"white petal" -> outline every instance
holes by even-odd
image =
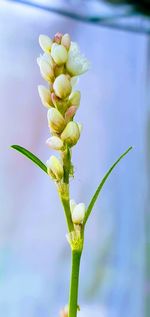
[[[87,71],[89,67],[89,63],[87,59],[80,53],[78,46],[75,42],[71,42],[71,45],[68,54],[68,59],[66,65],[68,72],[73,76],[79,75]]]
[[[52,43],[52,40],[46,35],[41,34],[39,37],[39,43],[41,47],[44,52],[50,52],[51,47]]]

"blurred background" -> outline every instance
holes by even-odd
[[[81,48],[91,63],[91,68],[80,80],[78,87],[82,92],[81,106],[77,115],[77,121],[83,122],[84,127],[81,139],[73,152],[73,160],[75,168],[75,179],[71,181],[71,195],[77,202],[84,201],[87,205],[101,178],[117,157],[132,144],[135,149],[124,159],[113,173],[102,192],[87,226],[84,251],[81,266],[79,301],[81,308],[80,317],[150,317],[150,311],[150,157],[150,45],[149,36],[150,32],[149,1],[128,1],[100,1],[84,0],[52,1],[48,0],[12,1],[0,0],[0,127],[1,131],[0,146],[1,151],[0,168],[0,317],[51,317],[58,316],[59,309],[67,303],[70,268],[70,251],[65,237],[66,227],[64,216],[53,182],[28,160],[9,148],[11,144],[20,144],[39,156],[44,163],[52,153],[44,144],[49,135],[47,124],[46,111],[42,106],[37,91],[37,85],[42,83],[36,59],[41,52],[38,42],[39,33],[46,34],[52,37],[56,32],[69,33],[74,41],[78,42]],[[142,3],[147,3],[146,11]]]

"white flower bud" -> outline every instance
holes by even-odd
[[[48,89],[44,86],[43,85],[39,85],[38,88],[39,95],[41,99],[42,104],[47,108],[51,108],[49,107],[53,106],[52,99],[51,101],[50,89]]]
[[[61,138],[62,140],[71,147],[72,146],[74,146],[77,142],[80,136],[80,133],[79,128],[77,123],[73,121],[70,121],[67,125],[63,132],[62,131]]]
[[[40,56],[37,60],[38,66],[39,64],[41,74],[43,78],[47,81],[51,81],[49,82],[53,81],[54,77],[54,74],[52,66],[43,58],[41,57]]]
[[[69,99],[69,100],[72,105],[79,106],[81,97],[80,91],[74,91],[70,94]]]
[[[61,150],[63,148],[63,144],[62,140],[58,137],[57,136],[53,136],[49,138],[48,138],[46,142],[46,143],[51,149],[56,150]]]
[[[52,129],[53,132],[60,133],[62,132],[65,126],[65,121],[63,117],[60,112],[56,109],[55,108],[51,108],[49,109],[47,114],[48,122],[50,129]]]
[[[63,167],[61,163],[55,156],[51,156],[49,160],[46,163],[48,175],[52,177],[54,179],[58,181],[60,181],[62,179],[63,175]]]
[[[41,34],[39,37],[39,42],[40,46],[44,52],[50,52],[52,44],[52,40],[46,35]]]
[[[85,72],[89,69],[89,63],[87,59],[81,54],[79,49],[77,43],[73,42],[71,42],[70,48],[68,53],[68,57],[66,65],[66,67],[71,76],[74,76],[79,75]]]
[[[74,224],[81,224],[83,222],[86,210],[85,205],[84,203],[80,203],[76,205],[73,210],[72,215],[72,220]]]
[[[61,44],[68,50],[70,47],[71,42],[70,35],[66,33],[66,35],[65,33],[62,37]]]
[[[70,201],[70,209],[72,214],[74,209],[77,205],[75,202],[76,201],[72,199]]]
[[[51,55],[57,65],[61,65],[65,63],[66,63],[68,56],[68,54],[66,48],[62,45],[56,44],[58,43],[53,43],[51,49]]]
[[[67,75],[62,74],[58,76],[55,80],[53,86],[54,91],[57,97],[58,96],[60,98],[66,98],[71,92],[72,87],[71,86],[70,80],[69,80]]]

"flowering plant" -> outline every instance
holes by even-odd
[[[76,317],[78,308],[78,288],[80,261],[84,244],[84,233],[86,224],[101,190],[109,175],[122,158],[130,151],[132,147],[128,148],[110,168],[100,183],[87,208],[83,202],[77,203],[72,199],[70,199],[70,177],[74,177],[74,170],[72,162],[72,149],[76,144],[80,137],[82,128],[81,124],[75,121],[74,118],[80,104],[80,91],[75,89],[75,85],[79,76],[87,71],[89,67],[89,63],[85,57],[81,54],[77,44],[71,41],[70,36],[66,34],[57,33],[52,41],[47,35],[40,35],[39,39],[39,43],[44,53],[37,59],[40,70],[42,76],[47,83],[47,87],[40,85],[38,89],[42,104],[47,108],[47,116],[50,135],[46,143],[50,149],[55,150],[59,153],[59,158],[53,155],[47,160],[46,165],[33,154],[21,146],[13,145],[12,147],[26,156],[41,168],[44,172],[48,174],[55,183],[65,214],[68,229],[67,238],[71,248],[72,256],[72,267],[70,283],[69,303],[60,313],[60,317]]]

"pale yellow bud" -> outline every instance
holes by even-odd
[[[80,91],[74,91],[70,94],[69,99],[69,100],[72,105],[79,106],[81,97]]]
[[[38,88],[39,95],[41,99],[42,104],[47,108],[51,108],[49,107],[53,106],[52,99],[51,101],[50,89],[48,89],[44,86],[43,85],[39,85]]]
[[[50,128],[53,132],[60,133],[62,132],[65,126],[65,121],[63,117],[60,112],[56,109],[54,108],[50,108],[52,109],[49,109],[47,114],[48,122]]]
[[[58,76],[55,80],[53,86],[54,91],[57,97],[58,96],[60,98],[65,98],[71,93],[71,89],[72,89],[70,81],[67,75],[62,74]]]
[[[72,220],[74,224],[81,224],[83,222],[86,210],[85,205],[84,203],[80,203],[76,205],[73,210],[72,215]]]
[[[63,175],[63,167],[61,163],[55,156],[51,156],[49,160],[46,163],[48,175],[50,176],[57,181],[60,181],[62,179]]]
[[[79,128],[77,123],[73,121],[72,121],[70,122],[69,122],[64,130],[61,135],[61,139],[67,144],[70,146],[70,147],[75,145],[79,139],[80,135],[80,133]]]
[[[52,44],[52,40],[46,35],[41,34],[39,37],[39,42],[40,46],[44,52],[50,52]]]
[[[54,78],[54,74],[52,66],[45,60],[41,57],[40,56],[37,60],[38,66],[39,64],[41,74],[44,79],[51,82],[51,80],[52,82]]]
[[[53,43],[51,49],[51,55],[57,65],[61,65],[65,63],[67,61],[68,55],[66,48],[62,45],[55,43]]]
[[[67,34],[64,34],[61,40],[61,44],[64,46],[66,46],[64,47],[68,50],[70,47],[71,42],[70,35],[66,33]]]
[[[52,149],[57,150],[61,150],[63,148],[63,144],[62,140],[58,137],[57,136],[53,136],[49,138],[48,138],[46,142],[47,145]]]
[[[72,199],[70,201],[70,209],[72,214],[74,209],[77,205],[75,202],[76,201]]]

